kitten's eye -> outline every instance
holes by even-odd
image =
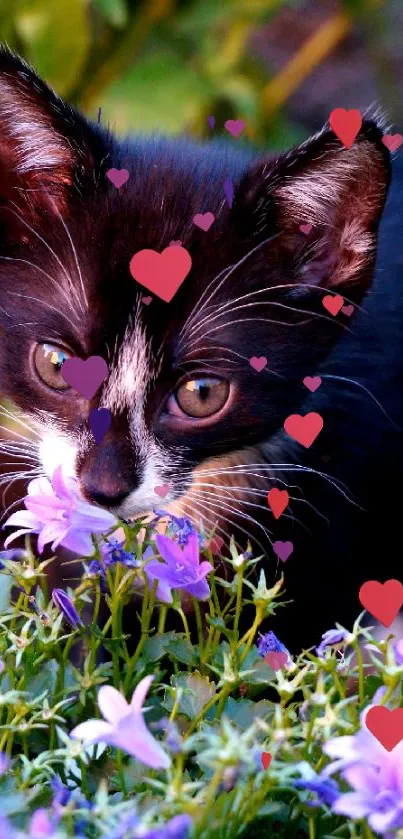
[[[61,369],[64,362],[67,358],[71,357],[71,354],[65,350],[55,345],[49,344],[38,344],[35,349],[33,358],[36,371],[41,380],[50,388],[58,390],[63,390],[69,387],[64,380],[61,373]]]
[[[200,377],[188,381],[179,386],[172,397],[181,411],[188,416],[194,418],[205,418],[219,412],[228,400],[230,389],[228,381],[218,379],[211,377]]]

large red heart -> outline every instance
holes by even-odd
[[[392,579],[387,581],[383,584],[375,580],[368,581],[362,585],[359,591],[359,599],[362,606],[386,628],[390,627],[397,615],[403,603],[403,586],[401,582],[397,580]]]
[[[310,412],[304,416],[296,414],[288,417],[284,423],[284,428],[287,434],[306,448],[310,447],[322,429],[324,424],[323,419],[317,412]]]
[[[325,295],[322,299],[322,304],[327,311],[334,316],[336,316],[344,305],[344,298],[338,294],[333,295]]]
[[[134,279],[165,302],[170,302],[188,274],[192,265],[191,256],[185,248],[174,245],[166,248],[160,253],[151,249],[145,249],[135,253],[130,262],[130,273]]]
[[[362,125],[362,116],[359,110],[355,109],[348,110],[341,108],[337,108],[332,111],[329,118],[330,127],[346,148],[350,148],[358,134]]]
[[[399,708],[391,710],[383,706],[373,706],[367,713],[365,717],[365,724],[368,729],[389,753],[403,738],[403,708]]]

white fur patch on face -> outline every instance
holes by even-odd
[[[51,479],[56,468],[61,465],[63,466],[63,471],[67,474],[75,476],[75,467],[77,452],[77,445],[72,443],[68,437],[61,432],[50,431],[42,431],[43,437],[39,445],[39,455],[42,462],[45,473]]]

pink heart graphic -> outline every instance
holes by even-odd
[[[189,253],[185,248],[178,246],[169,246],[159,253],[151,249],[145,249],[138,252],[133,256],[130,262],[130,273],[134,279],[165,302],[170,302],[176,293],[191,269],[192,261]]]
[[[111,168],[113,169],[108,170],[106,174],[108,178],[116,188],[119,188],[126,183],[130,176],[129,170],[124,169],[118,170],[120,169]]]
[[[403,141],[403,135],[397,133],[393,135],[391,134],[387,134],[383,136],[382,140],[383,144],[387,147],[390,152],[394,152],[402,145]]]
[[[303,224],[299,225],[299,230],[305,235],[309,235],[313,228],[313,225],[308,223],[307,224]]]
[[[282,562],[286,562],[289,557],[292,553],[294,547],[292,541],[288,541],[284,542],[279,540],[273,543],[273,550],[276,555]]]
[[[84,360],[76,357],[66,359],[61,368],[61,373],[63,378],[66,383],[87,399],[91,399],[107,376],[109,371],[106,361],[101,356],[91,356]]]
[[[241,119],[236,120],[227,120],[224,124],[225,129],[233,136],[236,138],[242,133],[245,127],[245,122]]]
[[[341,295],[337,294],[335,295],[325,295],[322,299],[322,304],[327,311],[335,317],[340,311],[344,303],[344,299]]]
[[[348,317],[350,317],[354,312],[354,308],[355,308],[353,304],[349,304],[342,307],[341,312]]]
[[[260,373],[267,365],[267,358],[263,356],[261,357],[256,357],[254,356],[249,359],[250,366],[255,370]]]
[[[322,382],[322,381],[321,377],[317,376],[307,376],[303,379],[303,383],[307,388],[310,392],[315,392],[320,386]]]
[[[141,298],[141,303],[142,301],[145,305],[149,305],[152,301],[152,296],[145,296]]]
[[[288,655],[283,651],[271,651],[265,655],[264,659],[267,664],[274,670],[280,670],[286,663],[288,659]]]
[[[208,212],[203,214],[199,213],[193,217],[193,223],[205,232],[209,230],[215,219],[214,213]]]
[[[216,535],[206,544],[206,548],[210,550],[213,556],[219,554],[224,544],[224,541],[222,537]]]
[[[182,241],[180,240],[171,240],[171,243],[170,241],[169,246],[182,246]]]
[[[168,494],[171,488],[171,484],[166,484],[154,487],[154,492],[162,498],[165,498]]]

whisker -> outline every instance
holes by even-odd
[[[61,287],[59,282],[53,277],[45,271],[39,266],[25,259],[14,257],[0,256],[0,259],[8,261],[16,262],[20,262],[29,266],[33,268],[43,274],[46,278],[50,280],[53,284],[61,293],[66,302],[69,306],[74,313],[74,310],[70,297],[66,294],[63,288]]]
[[[76,249],[72,239],[71,235],[65,222],[55,202],[51,197],[51,202],[60,221],[65,231],[71,246],[72,251],[78,274],[80,281],[83,298],[86,306],[88,309],[88,302],[81,270]],[[85,311],[81,301],[79,301],[82,311]]]
[[[352,384],[362,389],[374,402],[388,421],[394,426],[394,428],[400,432],[403,431],[403,429],[394,422],[392,418],[388,415],[386,411],[382,405],[377,399],[373,393],[361,383],[346,377],[329,374],[321,374],[321,378],[325,378],[338,380]]]
[[[74,330],[76,327],[71,319],[70,319],[56,307],[45,301],[33,296],[25,295],[20,293],[14,292],[8,292],[8,294],[22,298],[32,300],[39,303],[42,306],[44,306],[54,311],[58,314],[71,325]]]

